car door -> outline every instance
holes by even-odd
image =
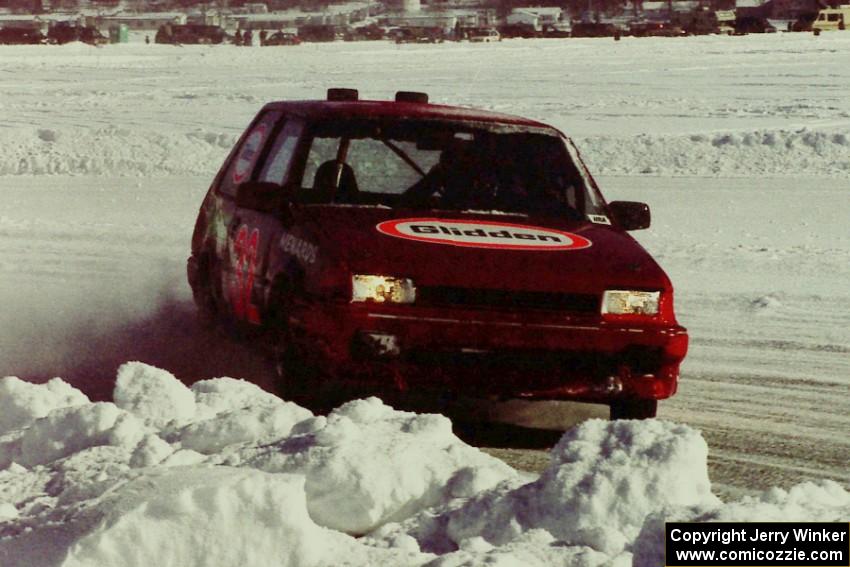
[[[279,207],[244,206],[237,200],[234,214],[228,228],[225,292],[231,315],[236,321],[255,326],[261,325],[265,318],[265,298],[271,283],[268,274],[269,258],[273,248],[279,241],[284,227]],[[301,119],[270,116],[268,121],[261,121],[248,137],[234,164],[231,180],[238,193],[238,185],[249,182],[263,182],[278,187],[282,192],[289,174],[289,170],[303,127]],[[272,191],[267,198],[280,201],[280,194]]]

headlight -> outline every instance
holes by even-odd
[[[411,279],[374,275],[352,275],[352,302],[359,302],[373,301],[379,303],[389,302],[394,303],[411,303],[415,301],[416,289]]]
[[[659,304],[660,292],[656,291],[652,292],[642,291],[612,290],[608,290],[603,293],[601,312],[604,316],[605,314],[620,315],[643,315],[652,316],[659,314]]]

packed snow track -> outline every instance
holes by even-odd
[[[660,417],[696,426],[710,443],[709,467],[717,491],[731,494],[825,477],[848,485],[850,386],[850,313],[836,308],[850,300],[845,285],[850,258],[850,240],[844,227],[848,196],[844,182],[822,179],[804,214],[785,204],[797,194],[803,179],[775,178],[766,188],[745,179],[619,177],[601,179],[609,198],[640,198],[649,202],[656,220],[653,228],[637,236],[662,263],[678,286],[677,308],[693,339],[678,395],[661,404]],[[233,375],[269,385],[270,369],[252,351],[197,327],[184,274],[186,245],[206,179],[180,178],[140,181],[125,179],[49,177],[8,179],[0,198],[0,247],[3,300],[12,307],[0,313],[0,349],[4,373],[42,380],[58,375],[102,399],[110,397],[115,369],[126,360],[141,360],[169,370],[187,381]],[[544,451],[500,450],[494,453],[523,468],[541,470],[549,459]]]

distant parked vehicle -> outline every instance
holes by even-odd
[[[716,12],[712,10],[704,8],[698,8],[688,12],[674,12],[671,16],[670,23],[680,27],[685,35],[703,35],[720,33],[720,23]],[[734,19],[734,12],[731,17]],[[730,26],[729,31],[733,30]]]
[[[344,32],[344,41],[364,41],[383,40],[386,36],[385,30],[381,27],[373,24],[366,26],[350,28]]]
[[[492,28],[474,28],[469,32],[467,37],[470,42],[496,42],[501,41],[501,36],[497,30]]]
[[[735,35],[743,35],[751,33],[774,33],[778,30],[764,18],[753,16],[742,16],[735,19]]]
[[[673,37],[685,35],[685,33],[681,26],[667,22],[634,22],[630,23],[629,28],[630,34],[636,37]]]
[[[3,27],[0,31],[0,44],[41,44],[46,42],[46,38],[39,30],[29,27]]]
[[[848,24],[850,24],[850,4],[842,5],[836,8],[826,8],[822,9],[818,12],[817,16],[812,25],[813,30],[825,31],[846,30]]]
[[[102,33],[96,28],[89,26],[84,26],[79,29],[79,41],[92,45],[101,45],[109,43],[109,38]]]
[[[336,40],[338,35],[336,27],[332,25],[305,25],[298,28],[298,35],[301,40],[307,42],[331,42]]]
[[[77,26],[66,22],[60,22],[50,26],[47,34],[47,38],[50,43],[57,44],[64,44],[76,41],[78,37]]]
[[[221,27],[212,25],[190,24],[176,25],[178,24],[167,24],[160,27],[156,34],[155,39],[155,43],[174,44],[222,44],[228,37],[226,33]]]
[[[572,37],[576,38],[599,37],[612,37],[621,34],[621,30],[613,24],[608,23],[586,22],[581,22],[572,24]]]
[[[541,33],[535,29],[533,25],[518,23],[516,24],[506,24],[498,27],[498,30],[502,38],[533,38],[540,37]]]
[[[799,15],[797,19],[790,25],[789,31],[796,32],[805,32],[812,31],[814,22],[818,18],[818,13],[812,12],[807,12]]]
[[[262,45],[269,46],[299,45],[302,42],[298,35],[292,32],[277,31],[277,32],[267,37]]]
[[[557,24],[549,24],[544,26],[540,35],[545,38],[566,38],[571,37],[572,31],[571,26],[567,23],[561,23]]]
[[[109,39],[96,28],[89,26],[83,26],[72,24],[68,22],[60,22],[50,27],[48,31],[47,38],[50,43],[57,44],[63,44],[78,41],[92,45],[101,45],[109,43]]]
[[[718,28],[717,33],[724,35],[731,35],[735,33],[735,29],[736,15],[734,10],[717,10],[715,14],[718,24]]]
[[[406,43],[441,43],[445,41],[445,35],[441,28],[398,28],[394,33],[394,39],[397,44]]]

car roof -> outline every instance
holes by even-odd
[[[308,100],[304,101],[280,101],[267,104],[265,110],[278,110],[315,120],[326,119],[377,118],[438,120],[489,123],[548,130],[552,134],[561,134],[556,128],[540,122],[518,116],[476,109],[426,103],[366,100],[346,101]]]

